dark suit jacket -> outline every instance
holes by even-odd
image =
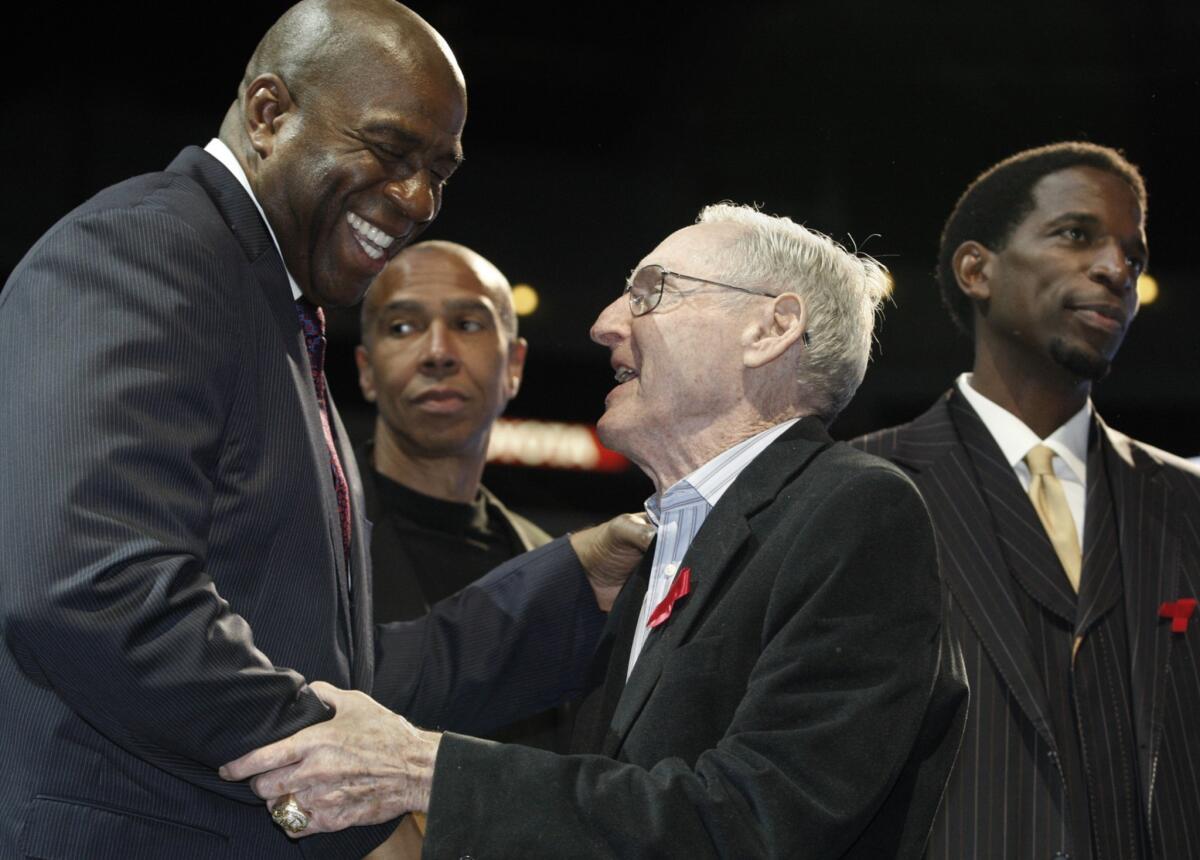
[[[867,858],[919,856],[959,742],[967,702],[959,656],[943,633],[933,530],[916,490],[895,468],[830,440],[817,420],[809,418],[792,427],[748,466],[711,511],[682,563],[691,569],[691,589],[665,624],[652,633],[627,683],[624,674],[646,581],[632,578],[614,607],[602,646],[602,683],[581,708],[582,753],[565,757],[446,734],[436,764],[424,857],[760,857]]]
[[[1080,835],[1070,833],[1057,750],[1067,739],[1054,737],[1048,699],[1012,591],[1013,565],[1035,565],[1039,544],[1048,542],[1015,476],[988,431],[956,388],[913,422],[858,439],[854,444],[894,462],[914,479],[929,507],[937,531],[951,628],[962,643],[971,687],[970,713],[962,748],[931,843],[930,856],[950,858],[1041,858],[1073,853]],[[1137,442],[1099,423],[1100,441],[1118,532],[1115,537],[1092,525],[1096,486],[1089,472],[1084,570],[1118,570],[1123,586],[1131,664],[1131,696],[1142,802],[1159,858],[1200,857],[1200,616],[1182,633],[1172,633],[1157,611],[1163,602],[1200,596],[1200,472],[1180,459]],[[996,516],[1022,521],[1029,538],[1011,547],[998,534]],[[1012,505],[988,504],[982,485],[998,488],[993,497],[1013,499]],[[1052,549],[1039,554],[1053,566]]]
[[[6,455],[0,474],[0,626],[5,644],[0,653],[0,857],[359,857],[387,835],[383,827],[291,843],[247,788],[218,779],[217,765],[331,715],[304,683],[305,677],[362,689],[421,723],[476,727],[484,713],[541,707],[581,680],[602,622],[569,547],[559,542],[503,570],[420,622],[372,631],[360,482],[349,447],[341,450],[354,510],[352,568],[345,568],[335,497],[303,340],[281,259],[250,197],[214,158],[191,147],[166,170],[111,187],[63,219],[30,250],[0,294],[0,448]],[[557,618],[565,623],[531,637],[530,628]],[[347,438],[334,410],[333,423],[339,441]]]

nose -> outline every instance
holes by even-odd
[[[460,363],[453,339],[445,324],[439,320],[435,320],[429,327],[425,335],[420,363],[421,372],[425,375],[437,379],[441,379],[454,374],[459,369]]]
[[[591,340],[606,347],[611,347],[629,336],[629,327],[632,316],[626,297],[621,295],[601,311],[589,332]]]
[[[441,196],[440,188],[435,186],[426,170],[417,170],[407,175],[395,177],[384,184],[384,194],[390,203],[402,212],[405,218],[419,225],[427,224],[435,218],[440,208]]]
[[[1139,267],[1116,240],[1104,243],[1090,265],[1089,274],[1092,280],[1103,285],[1110,291],[1121,292],[1132,290],[1136,284]]]

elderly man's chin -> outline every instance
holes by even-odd
[[[623,420],[614,408],[608,407],[598,421],[596,428],[598,438],[603,445],[610,450],[629,456],[629,420]]]

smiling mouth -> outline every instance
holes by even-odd
[[[615,380],[619,385],[637,377],[638,373],[634,369],[624,366],[618,366],[614,375]]]
[[[372,260],[382,260],[387,254],[392,245],[396,243],[397,237],[386,233],[352,212],[347,212],[347,222],[351,228],[352,234],[364,251]]]

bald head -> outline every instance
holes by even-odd
[[[375,467],[399,482],[416,487],[434,471],[458,474],[465,501],[475,496],[492,425],[519,390],[528,345],[517,335],[508,279],[492,264],[469,248],[445,241],[431,241],[412,246],[393,259],[369,288],[362,308],[363,341],[355,353],[363,397],[377,406]]]
[[[461,134],[467,112],[463,77],[446,42],[412,11],[390,0],[306,0],[288,10],[263,38],[248,65],[236,100],[222,124],[221,138],[237,158],[279,244],[285,265],[307,299],[322,307],[356,304],[388,261],[425,229],[440,211],[444,185],[462,160]]]
[[[466,246],[443,240],[431,240],[408,247],[395,257],[371,286],[363,302],[361,314],[362,342],[370,350],[379,322],[380,310],[394,300],[398,292],[410,285],[422,284],[445,285],[446,289],[464,285],[486,297],[494,308],[506,339],[510,343],[517,341],[518,333],[510,283],[504,274],[486,258]]]
[[[264,74],[275,74],[283,80],[296,100],[328,90],[330,84],[343,85],[361,83],[366,70],[380,61],[397,65],[411,73],[414,69],[452,81],[465,91],[462,74],[448,44],[432,27],[413,11],[393,0],[304,0],[288,10],[266,33],[249,61],[239,88],[239,98],[243,98],[254,81]]]

